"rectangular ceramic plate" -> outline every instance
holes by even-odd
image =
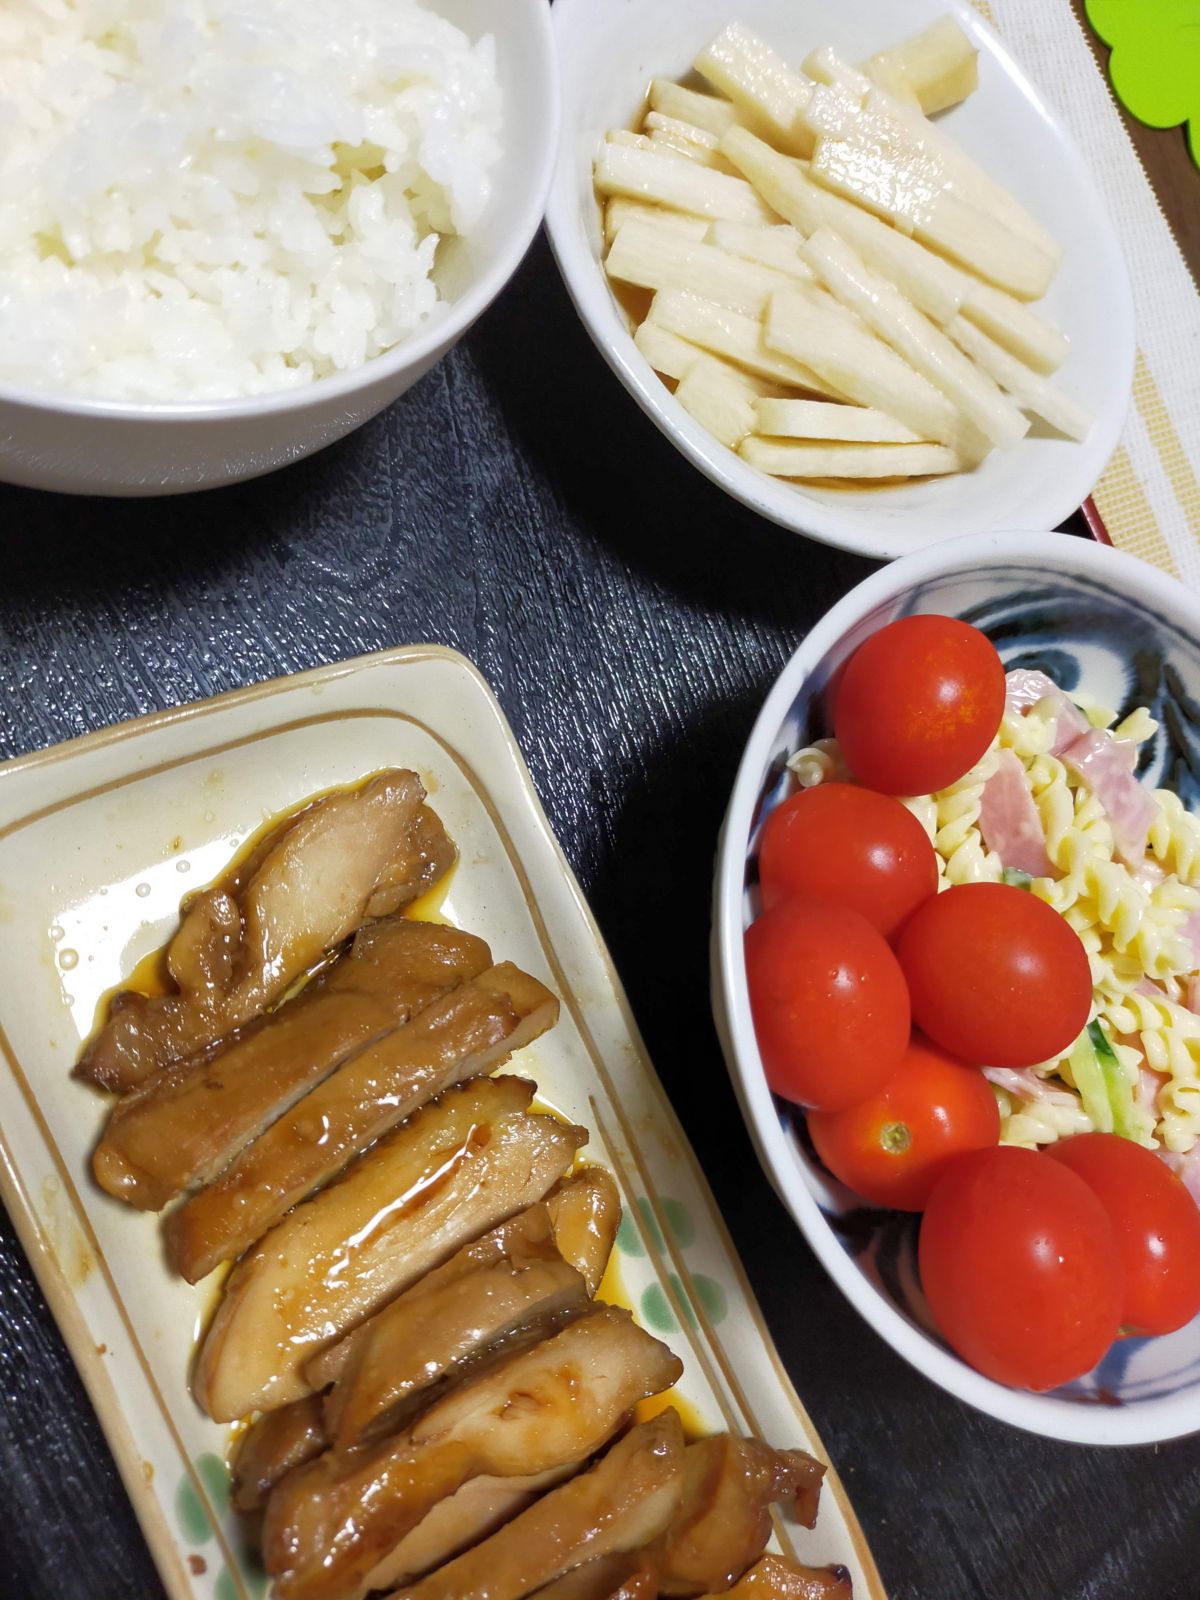
[[[409,647],[266,684],[116,727],[0,767],[0,1189],[94,1403],[172,1600],[259,1598],[266,1585],[227,1494],[228,1428],[208,1422],[191,1399],[186,1380],[197,1336],[215,1300],[211,1286],[188,1287],[165,1267],[157,1216],[135,1212],[103,1194],[91,1180],[89,1157],[106,1115],[104,1098],[69,1075],[102,995],[173,932],[181,894],[214,878],[251,830],[314,793],[390,765],[415,768],[461,853],[443,912],[548,983],[564,1001],[560,1024],[514,1063],[537,1080],[542,1098],[590,1131],[589,1155],[616,1174],[625,1206],[616,1268],[622,1295],[644,1324],[667,1339],[686,1364],[679,1391],[705,1429],[730,1428],[824,1456],[820,1441],[786,1376],[699,1168],[648,1059],[599,932],[551,832],[507,723],[487,684],[465,659],[443,648]],[[871,1556],[837,1476],[830,1472],[814,1532],[777,1522],[780,1544],[813,1564],[840,1562],[852,1572],[856,1600],[885,1600]]]

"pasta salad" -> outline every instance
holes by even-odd
[[[1069,697],[1044,673],[1021,669],[1007,674],[1005,711],[992,745],[961,779],[934,793],[907,797],[902,803],[920,821],[936,852],[939,887],[975,882],[1015,882],[1062,914],[1084,945],[1092,973],[1093,999],[1088,1028],[1067,1051],[1030,1068],[984,1067],[1000,1108],[1002,1143],[1036,1149],[1085,1131],[1115,1132],[1159,1152],[1200,1194],[1200,821],[1169,789],[1150,790],[1135,778],[1139,748],[1157,732],[1157,724],[1143,707],[1122,718],[1081,696]],[[796,752],[787,763],[802,788],[851,777],[836,739],[822,739]]]

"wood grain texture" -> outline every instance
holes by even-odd
[[[0,489],[6,560],[0,595],[0,756],[14,755],[152,709],[395,643],[436,639],[466,651],[490,678],[522,744],[551,820],[594,905],[657,1064],[706,1169],[795,1382],[842,1471],[896,1600],[1194,1600],[1200,1442],[1111,1454],[1045,1443],[973,1414],[911,1371],[859,1319],[812,1256],[761,1177],[732,1095],[709,1017],[707,944],[714,844],[743,743],[772,678],[821,613],[872,567],[764,524],[709,485],[662,440],[612,378],[576,321],[541,240],[514,282],[466,342],[382,418],[316,459],[242,488],[159,504],[84,502]],[[0,1458],[6,1510],[0,1521],[0,1595],[36,1600],[154,1600],[161,1592],[92,1414],[14,1239],[0,1236]]]

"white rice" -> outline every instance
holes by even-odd
[[[412,0],[0,0],[0,382],[132,400],[207,400],[290,388],[357,365],[399,343],[435,313],[439,296],[430,275],[439,234],[470,231],[487,205],[490,169],[499,155],[500,99],[491,37],[473,44],[460,30]]]

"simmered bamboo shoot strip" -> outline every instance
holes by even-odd
[[[812,234],[803,247],[807,262],[834,295],[935,387],[994,445],[1010,448],[1028,432],[1028,420],[1007,400],[993,380],[967,359],[948,337],[884,279],[868,269],[849,244],[825,227]]]
[[[862,70],[874,81],[885,87],[900,86],[912,94],[926,116],[948,108],[967,98],[978,87],[978,52],[953,17],[947,14],[938,18],[925,29],[897,45],[873,55],[862,63]]]
[[[826,187],[862,205],[989,282],[1027,301],[1044,295],[1056,270],[1054,260],[1032,243],[1013,233],[1010,228],[951,192],[936,186],[920,160],[894,157],[861,138],[819,140],[810,165],[811,175]]]
[[[755,398],[729,367],[710,356],[704,355],[687,370],[676,390],[676,399],[705,430],[722,444],[734,449],[754,430],[756,423]]]
[[[906,132],[913,146],[935,155],[942,164],[949,189],[977,208],[985,211],[1045,255],[1055,271],[1062,258],[1062,246],[1050,231],[1027,211],[1012,193],[975,162],[943,127],[928,120],[917,107],[901,103],[877,86],[866,95],[865,108],[890,120],[898,131]]]
[[[656,226],[696,240],[705,240],[711,225],[707,219],[614,195],[604,206],[604,224],[605,242],[609,247],[625,222],[634,219],[651,222]]]
[[[654,1556],[652,1550],[644,1558],[636,1554],[604,1557],[589,1561],[534,1592],[528,1600],[656,1600],[660,1592],[654,1567]]]
[[[696,296],[673,290],[660,290],[655,296],[647,320],[765,379],[818,394],[839,397],[839,391],[807,365],[784,350],[764,341],[762,323]],[[801,295],[790,291],[785,295],[776,295],[771,301],[799,299]],[[815,312],[828,321],[833,321],[819,305]]]
[[[630,219],[617,234],[604,264],[610,278],[653,290],[672,289],[685,291],[754,318],[760,318],[772,293],[792,286],[792,278],[769,267],[729,254],[709,243],[691,240],[648,221]]]
[[[965,318],[959,316],[949,325],[948,332],[964,352],[1024,409],[1041,418],[1068,437],[1080,441],[1085,440],[1094,421],[1086,409],[1066,395],[1046,378],[1023,364]]]
[[[745,180],[707,169],[673,154],[605,142],[595,166],[595,185],[601,195],[618,195],[713,219],[726,219],[764,225],[778,222],[778,217],[768,209]]]
[[[808,236],[822,226],[830,226],[853,245],[869,266],[891,280],[912,302],[939,322],[948,321],[962,305],[967,280],[953,266],[859,206],[812,181],[804,167],[789,160],[743,129],[735,129],[722,141],[722,151],[764,197],[801,235]]]
[[[872,479],[941,475],[960,470],[963,462],[952,450],[937,444],[809,444],[774,440],[752,435],[740,442],[739,453],[749,464],[773,476],[801,479],[821,478]]]
[[[871,407],[781,398],[761,398],[756,403],[756,433],[769,438],[843,442],[908,444],[922,442],[914,432],[883,412]]]
[[[788,153],[803,156],[811,153],[811,139],[798,120],[811,92],[811,83],[793,72],[771,47],[741,23],[733,23],[723,30],[695,59],[694,69],[739,109],[744,120]]]
[[[637,328],[634,338],[635,345],[651,367],[661,376],[678,381],[682,380],[699,359],[721,362],[727,374],[736,379],[754,397],[780,394],[780,387],[757,378],[647,319]]]
[[[961,305],[961,315],[1020,360],[1044,375],[1054,372],[1066,359],[1070,350],[1069,341],[1063,333],[1022,302],[990,285],[971,281]]]
[[[543,1197],[569,1166],[587,1134],[550,1116],[526,1112],[534,1086],[515,1077],[476,1080],[450,1091],[357,1161],[341,1179],[292,1211],[234,1269],[198,1357],[192,1386],[198,1402],[214,1420],[227,1421],[286,1404],[311,1391],[303,1370],[313,1357],[449,1256],[464,1242]]]
[[[704,237],[707,242],[730,255],[761,264],[802,282],[812,283],[813,277],[800,252],[802,236],[796,229],[786,224],[773,227],[758,227],[728,222],[716,222],[709,226]]]
[[[719,137],[740,120],[737,108],[728,100],[697,92],[669,79],[655,78],[650,85],[649,106],[653,112],[679,120],[705,130]]]
[[[838,387],[845,396],[865,406],[873,406],[900,421],[921,438],[943,443],[961,457],[972,459],[981,454],[977,434],[943,394],[912,369],[910,365],[862,325],[829,317],[807,296],[791,293],[774,296],[765,323],[765,343],[771,348],[815,368],[829,385]]]

